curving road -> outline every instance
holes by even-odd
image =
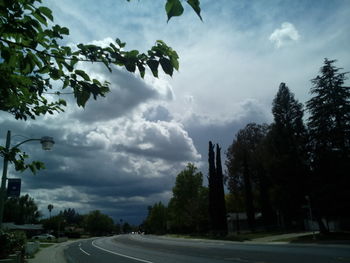
[[[119,236],[108,237],[79,241],[71,244],[65,251],[65,256],[68,263],[136,263],[140,262],[147,263],[221,263],[225,262],[240,263],[332,263],[350,262],[350,246],[328,245],[300,245],[278,244],[252,244],[222,241],[200,240],[179,239],[163,237],[136,235],[121,235]]]

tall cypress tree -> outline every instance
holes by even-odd
[[[224,187],[223,176],[221,158],[221,149],[217,143],[216,148],[216,183],[217,199],[216,203],[217,207],[218,227],[219,232],[223,235],[227,235],[227,217],[225,200]]]
[[[216,220],[215,201],[214,196],[215,198],[215,186],[214,188],[215,182],[216,169],[215,166],[215,158],[214,147],[211,141],[209,141],[209,149],[208,153],[209,171],[208,177],[209,189],[209,211],[210,225],[210,229],[213,230],[215,229],[217,224]]]
[[[216,156],[214,150],[214,146],[210,140],[209,145],[209,152],[208,156],[209,166],[209,174],[208,178],[209,184],[209,210],[211,229],[214,234],[225,235],[227,234],[227,224],[225,198],[224,194],[223,177],[221,161],[221,157],[220,148],[217,144],[216,151]]]
[[[337,60],[331,60],[325,59],[319,75],[312,80],[312,87],[310,92],[313,96],[307,103],[307,108],[310,114],[308,121],[308,127],[310,138],[310,146],[312,154],[311,158],[312,162],[312,191],[313,204],[316,209],[321,229],[326,232],[321,223],[320,216],[328,219],[342,217],[349,217],[350,205],[350,196],[348,193],[350,186],[349,170],[350,168],[350,88],[344,86],[347,72],[340,72],[341,68],[337,68],[334,64]]]

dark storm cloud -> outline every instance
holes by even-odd
[[[269,106],[262,105],[256,101],[249,99],[240,104],[241,109],[230,119],[224,121],[219,119],[211,119],[198,115],[194,114],[184,122],[185,129],[187,130],[190,137],[191,137],[196,148],[201,155],[204,165],[202,169],[203,174],[207,175],[207,170],[208,142],[211,141],[220,145],[223,164],[224,166],[225,153],[229,146],[231,145],[236,134],[239,130],[244,128],[249,122],[255,122],[259,124],[271,122],[271,115]]]
[[[105,98],[98,98],[98,102],[92,100],[88,102],[89,105],[83,111],[79,111],[73,114],[73,118],[79,119],[80,121],[89,123],[114,119],[122,116],[134,109],[139,105],[153,99],[160,99],[162,96],[159,91],[151,86],[145,81],[128,72],[118,69],[114,69],[112,73],[107,75],[101,72],[102,76],[112,84],[110,86],[111,90]],[[165,97],[167,99],[172,99],[172,91],[167,89]]]

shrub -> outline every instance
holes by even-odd
[[[0,259],[5,258],[10,254],[14,253],[16,251],[23,251],[26,241],[26,236],[24,232],[20,231],[11,231],[0,229]]]

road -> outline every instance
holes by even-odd
[[[200,240],[178,239],[163,237],[136,235],[121,235],[119,236],[98,238],[75,242],[70,245],[65,251],[65,257],[69,263],[136,263],[140,262],[147,263],[221,263],[225,262],[240,263],[334,263],[350,262],[350,246],[328,245],[301,245],[279,244],[253,244],[222,241]]]

